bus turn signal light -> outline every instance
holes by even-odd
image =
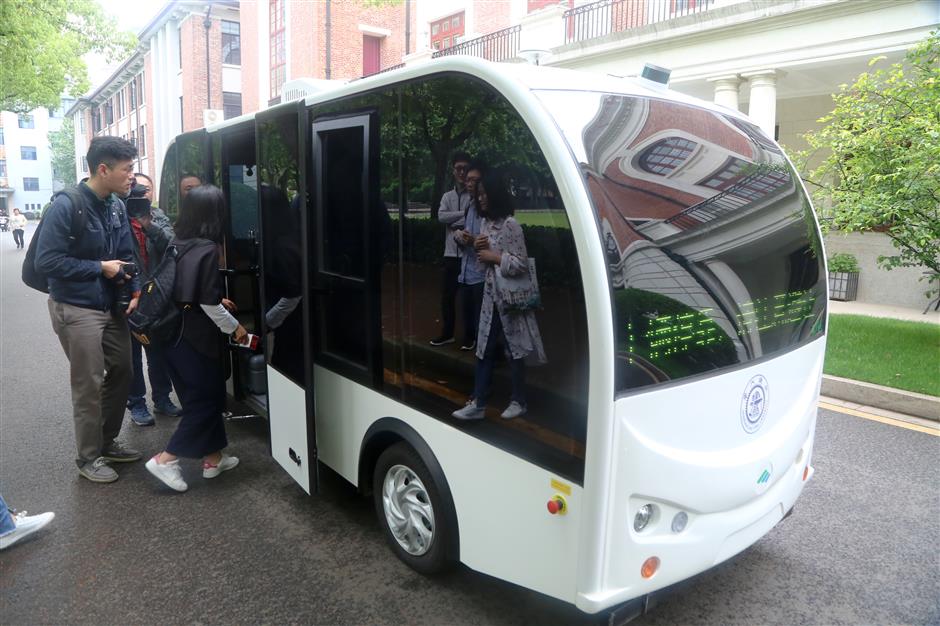
[[[804,483],[808,478],[809,472],[809,466],[806,466],[804,469],[803,475],[803,479]]]
[[[643,564],[641,568],[641,576],[646,579],[650,578],[658,571],[660,564],[660,559],[654,556],[647,559]]]
[[[563,496],[556,494],[548,501],[547,506],[549,513],[553,515],[566,513],[566,502]]]

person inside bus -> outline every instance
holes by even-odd
[[[468,207],[463,228],[454,232],[453,236],[460,250],[458,281],[462,313],[465,324],[465,335],[460,350],[471,351],[475,349],[479,318],[482,305],[485,271],[487,267],[480,261],[473,245],[482,227],[482,218],[477,210],[475,198],[477,185],[483,176],[484,166],[480,161],[470,162],[466,175],[466,188],[472,200]]]
[[[505,184],[495,172],[487,172],[476,186],[476,206],[483,221],[481,232],[473,244],[479,259],[485,266],[484,290],[477,337],[476,354],[477,360],[473,396],[462,409],[452,412],[453,417],[464,420],[484,419],[497,352],[502,349],[510,363],[512,387],[511,401],[501,415],[505,420],[525,415],[527,408],[525,387],[526,357],[540,364],[547,361],[534,311],[509,310],[504,307],[496,286],[495,273],[500,271],[503,276],[518,276],[528,271],[528,258],[522,228],[512,215],[512,199]]]
[[[180,197],[183,198],[194,188],[202,185],[201,179],[197,175],[191,174],[183,174],[180,180]]]
[[[183,199],[179,217],[175,224],[176,237],[173,241],[178,253],[173,299],[183,312],[182,332],[178,342],[166,347],[164,355],[170,376],[182,404],[183,416],[164,450],[151,458],[146,465],[148,471],[172,489],[182,492],[189,489],[181,474],[179,458],[202,458],[203,478],[213,478],[238,465],[238,458],[223,453],[227,443],[223,415],[226,392],[223,365],[224,348],[218,331],[231,336],[235,342],[245,345],[249,339],[247,330],[230,314],[235,305],[223,297],[223,285],[219,269],[219,249],[222,241],[225,204],[223,192],[214,185],[193,187]]]
[[[438,214],[438,220],[445,228],[442,282],[441,287],[441,317],[442,327],[441,334],[428,342],[433,346],[440,346],[453,343],[456,317],[455,302],[458,289],[458,275],[460,271],[460,249],[452,235],[463,228],[466,214],[472,199],[465,186],[465,180],[467,169],[470,163],[470,156],[463,152],[456,152],[452,158],[453,174],[455,183],[453,188],[445,193],[441,199]]]

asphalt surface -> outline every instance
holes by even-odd
[[[211,481],[202,479],[193,461],[183,471],[192,488],[185,494],[174,494],[147,474],[142,462],[117,466],[119,482],[99,486],[79,477],[75,467],[67,363],[51,329],[43,295],[25,287],[18,278],[23,251],[15,250],[10,233],[0,233],[0,491],[10,505],[35,512],[53,510],[57,518],[42,532],[0,554],[0,624],[288,623],[321,624],[586,624],[598,622],[567,604],[463,568],[433,580],[414,573],[397,560],[386,546],[370,503],[334,473],[322,471],[322,493],[309,498],[268,458],[265,422],[259,420],[229,423],[230,451],[241,458],[241,466]],[[820,411],[814,460],[816,473],[790,517],[741,555],[686,584],[635,624],[940,624],[940,468],[937,463],[940,438],[831,411]],[[159,417],[157,427],[143,429],[126,422],[122,439],[148,455],[162,449],[176,421]]]

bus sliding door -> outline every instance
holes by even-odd
[[[308,298],[304,298],[305,272],[303,260],[306,256],[304,239],[306,202],[304,152],[300,147],[306,130],[305,116],[301,117],[302,103],[291,103],[256,114],[261,231],[261,290],[264,328],[271,454],[287,473],[309,493],[316,489],[317,482],[313,386],[309,379],[314,368],[308,366],[310,338],[307,331]]]
[[[334,371],[375,389],[382,385],[381,321],[378,287],[382,256],[381,239],[376,231],[382,216],[387,222],[388,216],[379,199],[377,179],[377,125],[375,115],[361,112],[350,116],[314,120],[312,126],[314,222],[310,240],[315,243],[309,257],[313,267],[311,274],[311,293],[315,295],[315,312],[312,319],[316,361]]]

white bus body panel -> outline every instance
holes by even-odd
[[[307,447],[307,417],[305,391],[271,366],[267,366],[267,375],[272,456],[293,479],[310,495],[311,490],[309,465],[311,461]],[[295,459],[290,458],[293,450]]]
[[[720,375],[621,398],[615,404],[614,439],[616,446],[606,527],[600,519],[593,530],[586,526],[584,531],[606,539],[602,589],[581,591],[576,605],[584,611],[594,612],[673,584],[703,571],[735,555],[761,538],[792,508],[804,485],[804,470],[810,465],[822,368],[825,351],[824,337],[782,356]],[[765,377],[768,405],[761,427],[749,435],[743,428],[741,414],[744,391],[756,375]],[[633,521],[638,508],[650,502],[658,511],[644,531],[634,532]],[[654,556],[661,558],[660,570],[649,580],[639,575],[644,560]],[[678,534],[671,530],[672,518],[682,510],[690,517],[686,529]]]
[[[473,569],[572,603],[575,601],[581,488],[545,470],[469,435],[444,422],[434,419],[320,366],[316,366],[314,378],[316,382],[317,443],[321,461],[355,485],[368,484],[372,476],[358,476],[358,454],[351,452],[360,449],[365,433],[374,422],[385,417],[399,418],[417,431],[430,447],[442,468],[451,491],[458,518],[461,562]],[[571,489],[571,495],[563,494],[569,510],[565,515],[551,515],[546,504],[558,491],[551,485],[553,478]]]

